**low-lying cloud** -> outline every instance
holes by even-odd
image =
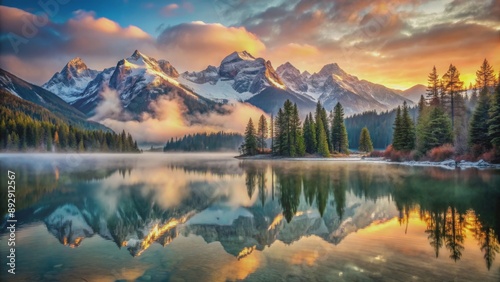
[[[187,115],[187,109],[180,98],[173,98],[165,96],[160,96],[156,101],[152,101],[149,106],[151,113],[145,112],[140,115],[138,119],[132,119],[126,112],[122,110],[121,103],[117,91],[106,89],[101,93],[103,100],[96,109],[96,113],[91,119],[101,123],[117,132],[124,130],[130,133],[139,144],[143,143],[163,144],[171,138],[181,137],[187,134],[217,132],[221,131],[228,132],[243,133],[249,119],[252,118],[255,125],[261,114],[267,115],[261,110],[251,105],[243,103],[229,104],[222,106],[226,114],[215,112],[201,114]]]

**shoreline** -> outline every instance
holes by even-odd
[[[451,159],[440,162],[422,161],[404,161],[400,162],[388,160],[382,157],[362,157],[358,155],[349,157],[332,157],[328,158],[318,157],[275,157],[267,155],[257,155],[253,156],[235,156],[236,159],[243,160],[249,160],[294,161],[310,161],[333,162],[355,162],[376,163],[393,164],[417,167],[439,167],[447,169],[454,169],[458,168],[463,169],[471,168],[484,169],[500,169],[500,164],[493,164],[486,162],[482,159],[476,162],[461,161],[457,162]]]

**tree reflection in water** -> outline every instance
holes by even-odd
[[[302,192],[306,203],[310,206],[316,205],[319,214],[323,217],[327,204],[331,199],[340,222],[342,219],[346,202],[346,193],[352,193],[367,200],[376,200],[387,195],[394,199],[400,214],[399,222],[408,228],[410,213],[414,211],[419,212],[421,220],[425,222],[428,240],[437,258],[443,246],[447,250],[451,259],[457,261],[461,259],[464,249],[464,242],[468,230],[472,233],[484,255],[487,268],[490,269],[496,255],[500,252],[499,237],[499,213],[492,213],[491,210],[497,210],[500,205],[500,189],[491,182],[490,176],[477,170],[459,171],[450,171],[439,168],[425,168],[422,173],[413,174],[412,168],[400,167],[392,169],[390,174],[386,174],[382,177],[373,172],[378,166],[372,166],[368,169],[354,169],[352,174],[346,167],[339,166],[334,170],[327,170],[321,167],[303,170],[288,166],[271,164],[272,177],[276,177],[276,185],[280,204],[286,221],[290,222],[296,213]],[[248,187],[255,181],[248,181],[254,176],[257,164],[251,162],[242,166],[247,174],[247,186],[250,192],[254,188]],[[265,185],[259,185],[259,192],[262,198],[261,203],[265,204]],[[261,176],[257,182],[261,183],[265,176]],[[422,177],[423,173],[429,177]],[[482,217],[477,214],[488,215]]]
[[[472,237],[477,243],[488,269],[492,266],[496,256],[500,251],[500,189],[498,172],[474,170],[457,171],[438,168],[412,168],[395,165],[365,164],[324,164],[301,162],[287,162],[243,161],[236,165],[213,161],[209,164],[185,161],[150,169],[152,174],[156,169],[161,176],[181,170],[189,176],[200,173],[199,182],[169,183],[180,187],[168,187],[186,191],[187,184],[199,188],[190,190],[174,210],[158,204],[158,192],[166,189],[160,184],[161,190],[143,190],[144,187],[154,187],[144,178],[145,186],[131,184],[111,191],[118,195],[118,206],[123,211],[119,216],[113,215],[106,219],[107,228],[111,230],[112,240],[121,247],[126,234],[132,233],[143,227],[145,218],[159,219],[161,223],[167,222],[174,216],[180,217],[194,210],[199,211],[226,196],[204,191],[208,186],[204,176],[227,178],[241,184],[246,199],[250,199],[251,206],[246,206],[254,215],[256,226],[255,237],[264,245],[274,240],[279,232],[277,226],[278,222],[266,222],[266,213],[283,216],[288,224],[303,210],[316,209],[330,232],[339,227],[344,217],[349,218],[349,197],[375,202],[383,198],[391,199],[398,211],[400,224],[409,226],[410,213],[417,212],[426,226],[425,232],[430,246],[437,257],[445,251],[452,260],[459,261],[465,249],[464,243],[467,236]],[[69,169],[54,163],[44,164],[44,173],[39,172],[30,164],[16,165],[16,171],[20,176],[15,182],[20,188],[16,193],[20,210],[46,205],[45,211],[35,215],[40,217],[65,204],[70,204],[79,208],[84,207],[94,212],[96,221],[99,214],[106,214],[106,210],[92,202],[94,198],[84,194],[92,189],[78,189],[95,180],[106,179],[118,172],[120,178],[125,179],[133,175],[134,163],[114,163],[110,165],[90,164],[84,169]],[[170,242],[178,234],[172,230],[172,234],[164,234],[164,242]],[[88,221],[97,233],[100,222]],[[1,174],[0,181],[6,183],[6,175]],[[5,171],[7,167],[0,163],[0,168]],[[1,190],[0,196],[5,197],[5,190]],[[5,206],[1,206],[3,215],[6,211]],[[338,243],[334,238],[328,241]],[[228,230],[234,227],[226,226]]]

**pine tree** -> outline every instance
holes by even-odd
[[[331,134],[330,127],[331,121],[328,119],[327,112],[324,107],[322,107],[321,112],[321,117],[324,127],[325,133],[327,137],[327,140],[329,151],[333,151],[332,150]]]
[[[460,93],[462,89],[463,83],[460,79],[460,74],[456,67],[450,64],[448,71],[443,75],[443,84],[446,94],[449,98],[450,103],[449,105],[450,113],[452,124],[452,128],[455,129],[455,106],[456,108],[455,101],[456,96]]]
[[[403,143],[402,128],[403,124],[402,123],[401,108],[402,107],[398,106],[395,119],[393,129],[394,127],[392,145],[394,149],[395,150],[399,151],[403,149],[404,144]]]
[[[364,152],[372,152],[373,150],[373,145],[371,139],[370,134],[366,126],[361,130],[359,145],[359,151]]]
[[[271,152],[272,154],[276,153],[274,151],[274,118],[273,114],[271,114],[270,127],[271,146]]]
[[[470,122],[469,137],[469,147],[471,147],[474,155],[478,156],[483,153],[487,151],[491,146],[490,139],[488,132],[489,110],[489,104],[490,100],[488,96],[488,90],[485,87],[480,93],[478,102],[476,107],[474,111]]]
[[[302,133],[301,124],[300,118],[297,105],[295,104],[294,103],[293,113],[291,119],[293,139],[294,140],[293,145],[295,147],[294,151],[296,156],[303,156],[305,153],[305,144],[304,137]]]
[[[451,120],[439,107],[435,107],[430,110],[428,125],[426,128],[427,133],[425,134],[426,140],[424,140],[424,152],[425,152],[431,149],[448,143],[452,143],[452,135]]]
[[[329,129],[327,116],[326,111],[323,107],[319,101],[318,100],[316,107],[315,115],[316,135],[317,140],[316,141],[317,146],[320,146],[319,145],[322,141],[319,136],[320,131],[318,120],[321,119],[321,123],[323,127],[323,131],[327,134],[327,144],[330,149],[331,138],[329,133]],[[319,154],[319,147],[317,151]]]
[[[250,118],[246,128],[245,130],[244,141],[244,154],[247,155],[255,155],[257,152],[257,140],[255,128],[253,124],[253,122],[251,118]]]
[[[268,128],[267,121],[266,117],[262,114],[259,119],[258,128],[258,133],[257,131],[258,139],[258,145],[261,151],[262,153],[266,147],[266,140],[268,136]]]
[[[476,83],[478,87],[482,90],[486,89],[489,93],[488,87],[493,86],[494,86],[495,82],[495,78],[494,71],[492,67],[485,58],[479,70],[476,71]]]
[[[304,129],[303,127],[304,134],[304,138],[306,150],[307,153],[312,154],[316,153],[317,149],[316,127],[314,120],[312,116],[312,113],[308,113],[310,114],[306,116],[306,120],[304,123]]]
[[[295,151],[296,147],[295,146],[295,133],[294,135],[295,130],[292,119],[293,113],[293,105],[290,100],[287,99],[284,104],[283,109],[283,124],[284,126],[280,134],[284,135],[285,145],[285,156],[295,156],[296,152]]]
[[[492,104],[490,108],[489,114],[488,129],[488,135],[491,141],[491,143],[495,148],[497,154],[500,154],[500,83],[497,87],[492,99]]]
[[[418,109],[419,117],[422,116],[424,110],[427,105],[426,101],[423,95],[421,95],[418,105]]]
[[[319,118],[316,123],[317,123],[318,137],[318,142],[319,140],[318,147],[318,153],[324,157],[329,157],[330,155],[327,142],[326,133],[324,130],[323,122],[321,118]]]
[[[429,75],[428,78],[427,95],[427,99],[430,105],[437,106],[439,103],[439,88],[440,86],[439,77],[436,70],[436,67],[434,66],[432,71]]]
[[[406,151],[410,151],[414,149],[415,149],[415,141],[416,137],[415,128],[414,124],[410,116],[408,107],[405,100],[403,104],[403,109],[401,119],[401,130],[400,128],[401,136],[401,150]]]
[[[305,148],[307,153],[311,152],[310,151],[310,145],[309,143],[310,141],[309,126],[310,128],[309,115],[306,115],[306,117],[304,121],[302,130],[304,139]]]
[[[451,113],[449,106],[450,104],[449,98],[446,94],[446,89],[445,89],[443,81],[441,79],[440,83],[439,92],[439,104],[438,106],[446,113],[452,114]]]
[[[285,130],[284,119],[284,114],[282,109],[280,108],[275,119],[274,132],[274,148],[273,150],[275,155],[282,155],[284,154],[285,142],[285,135],[280,131]]]
[[[332,146],[333,151],[344,153],[348,153],[348,138],[347,133],[344,122],[344,113],[342,105],[338,102],[334,108],[332,132],[331,134]]]

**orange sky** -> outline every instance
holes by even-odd
[[[459,69],[466,86],[475,79],[475,72],[486,57],[497,73],[500,69],[500,1],[494,0],[465,1],[461,0],[365,0],[349,1],[283,0],[218,2],[214,4],[194,0],[189,2],[160,4],[154,1],[131,9],[126,4],[109,9],[92,4],[78,3],[66,8],[74,12],[62,12],[52,17],[40,18],[39,7],[32,8],[0,6],[0,67],[36,84],[43,84],[70,59],[79,55],[93,70],[114,66],[119,59],[130,56],[135,49],[155,58],[169,60],[179,71],[204,69],[208,65],[218,65],[225,56],[234,51],[246,50],[255,56],[263,57],[270,60],[275,68],[288,61],[302,71],[317,72],[324,64],[336,62],[346,71],[363,79],[400,89],[406,89],[418,83],[426,84],[427,75],[435,64],[441,76],[452,62]],[[34,34],[27,34],[26,22],[36,23]]]

